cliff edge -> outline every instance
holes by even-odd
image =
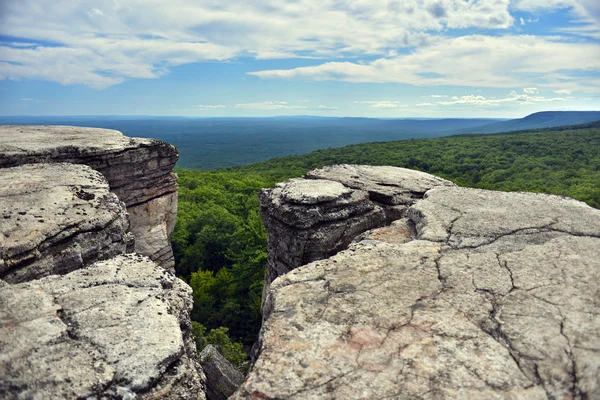
[[[287,181],[261,193],[262,214],[269,231],[269,267],[257,357],[247,380],[232,398],[239,399],[437,399],[441,398],[512,399],[600,398],[600,211],[572,199],[534,193],[508,193],[462,188],[428,174],[397,168],[341,165],[310,171],[304,178]]]
[[[84,164],[101,173],[107,180],[111,191],[126,205],[130,221],[130,230],[136,238],[134,251],[147,256],[174,273],[174,262],[170,239],[174,227],[177,210],[177,177],[172,171],[178,159],[178,151],[174,146],[154,139],[130,138],[115,130],[62,126],[26,126],[0,126],[0,168],[14,167],[25,164],[56,163]]]
[[[168,240],[176,205],[175,178],[170,169],[176,158],[176,151],[170,146],[157,141],[128,139],[117,132],[63,127],[0,127],[0,399],[155,399],[176,400],[205,398],[205,376],[197,359],[195,343],[191,334],[192,291],[189,286],[169,272],[169,262],[160,266],[146,256],[133,252],[134,246],[159,262],[172,251]]]

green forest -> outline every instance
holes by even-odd
[[[526,131],[506,134],[453,136],[441,138],[362,144],[317,151],[304,155],[285,157],[239,167],[212,171],[177,170],[179,178],[179,209],[176,226],[172,238],[178,274],[192,286],[194,293],[193,317],[200,345],[211,343],[211,338],[218,337],[220,348],[229,354],[228,358],[239,366],[243,358],[242,345],[247,349],[256,340],[260,324],[260,306],[264,272],[266,265],[266,232],[259,215],[258,191],[288,178],[300,176],[312,168],[341,163],[396,166],[421,170],[450,180],[461,186],[508,191],[530,191],[570,196],[600,209],[600,122],[571,127]]]

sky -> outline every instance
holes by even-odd
[[[485,117],[514,118],[545,110],[600,110],[600,0],[587,0],[236,0],[0,0],[0,115],[130,115],[202,117],[304,115],[401,118],[418,117]]]

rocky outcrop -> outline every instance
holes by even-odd
[[[135,240],[129,228],[135,233],[136,247],[168,267],[171,250],[167,240],[173,225],[176,198],[174,178],[170,171],[176,159],[176,151],[168,145],[151,140],[126,138],[114,131],[59,127],[0,127],[0,398],[5,399],[205,399],[204,375],[196,356],[195,342],[191,336],[192,293],[189,286],[146,257],[133,253]]]
[[[373,167],[337,166],[309,173],[306,180],[294,180],[262,194],[263,213],[271,231],[283,213],[299,213],[289,221],[304,220],[315,205],[345,216],[334,220],[339,221],[361,215],[347,211],[340,201],[367,196],[374,205],[382,200],[372,193],[382,185],[360,185],[353,182],[385,182],[384,191],[400,190],[404,208],[394,223],[342,240],[355,242],[331,257],[312,262],[276,278],[267,290],[257,358],[247,380],[232,398],[267,399],[346,399],[529,398],[600,398],[600,312],[600,211],[572,199],[532,193],[505,193],[455,187],[446,183],[425,187],[419,177],[402,179],[413,171]],[[286,259],[303,259],[303,247],[270,246],[270,251],[289,251]],[[315,176],[326,189],[322,196],[313,184]],[[271,259],[283,259],[282,254],[270,254]],[[269,231],[271,241],[279,232]],[[332,185],[327,177],[344,186]],[[315,212],[321,219],[328,214]],[[389,177],[401,177],[394,183]]]
[[[28,281],[52,274],[64,274],[99,260],[107,259],[132,249],[134,240],[129,232],[129,222],[125,206],[109,189],[106,179],[99,173],[87,166],[68,164],[35,164],[10,168],[0,169],[0,278],[11,283]]]
[[[174,261],[169,239],[174,226],[177,207],[177,189],[176,176],[171,172],[178,158],[177,149],[172,145],[153,139],[127,138],[118,131],[103,129],[57,126],[0,126],[0,168],[5,168],[34,163],[61,163],[84,164],[100,172],[108,181],[111,191],[126,204],[130,217],[131,231],[136,238],[135,250],[140,253],[146,255],[167,269],[173,271]]]
[[[4,399],[73,399],[78,398],[101,399],[111,398],[184,399],[204,399],[203,375],[195,357],[195,344],[190,335],[191,289],[184,283],[145,257],[132,254],[97,263],[62,276],[52,276],[26,283],[2,286],[0,293],[0,397]]]
[[[259,196],[262,209],[261,214],[268,231],[268,248],[269,266],[266,278],[267,285],[277,277],[297,267],[335,254],[348,246],[355,236],[370,229],[383,226],[404,216],[407,208],[423,195],[428,190],[437,186],[455,186],[451,182],[418,171],[387,167],[376,167],[345,165],[310,171],[304,179],[292,179],[261,192]]]
[[[200,354],[200,361],[206,376],[206,396],[208,400],[225,400],[235,392],[240,386],[244,379],[243,374],[234,367],[216,348],[211,345],[207,345]]]

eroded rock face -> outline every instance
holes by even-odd
[[[216,348],[211,345],[207,345],[199,355],[201,364],[206,375],[206,396],[208,400],[225,400],[231,396],[240,386],[244,380],[243,374],[234,367]]]
[[[191,288],[144,256],[130,254],[99,262],[63,276],[52,276],[26,283],[11,285],[0,283],[0,397],[4,399],[64,399],[87,398],[94,399],[117,398],[204,399],[204,375],[195,358],[195,344],[190,336]]]
[[[403,213],[405,218],[388,226],[363,233],[348,248],[327,259],[312,262],[275,279],[267,291],[257,359],[251,373],[234,398],[344,399],[531,398],[600,398],[600,313],[600,211],[574,200],[555,196],[525,193],[504,193],[439,185],[429,190]],[[336,182],[362,181],[360,174],[348,177],[334,175]]]
[[[52,274],[64,274],[99,260],[108,259],[133,248],[133,238],[129,232],[129,221],[124,204],[109,189],[106,179],[99,173],[84,165],[62,164],[36,164],[0,169],[0,278],[11,283],[28,281]]]
[[[33,163],[63,163],[85,164],[100,172],[109,182],[111,191],[126,204],[130,216],[131,230],[136,238],[136,251],[148,256],[167,269],[173,271],[174,261],[169,239],[174,226],[177,207],[177,182],[172,170],[178,158],[178,150],[172,145],[153,139],[129,138],[114,130],[59,126],[0,126],[0,168],[4,168]]]
[[[337,165],[307,172],[306,179],[292,179],[277,185],[275,188],[263,190],[259,196],[261,204],[261,214],[268,230],[269,264],[266,280],[267,285],[278,276],[307,263],[328,257],[347,247],[355,236],[370,229],[383,226],[396,219],[403,217],[408,207],[421,197],[427,190],[437,186],[455,186],[450,182],[421,172],[397,168],[348,165]]]

